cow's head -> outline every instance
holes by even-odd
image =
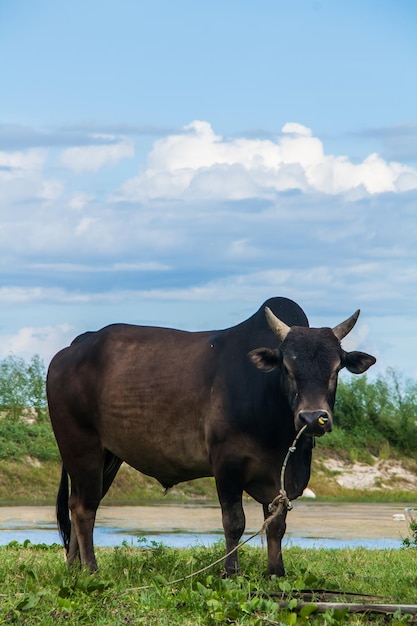
[[[280,369],[282,389],[294,414],[294,421],[296,432],[306,424],[308,433],[319,436],[332,430],[332,417],[339,371],[345,366],[350,372],[357,374],[363,373],[377,361],[373,356],[359,351],[345,352],[339,343],[353,328],[359,316],[359,310],[346,320],[332,329],[328,328],[289,327],[272,313],[267,306],[265,310],[268,325],[281,342],[279,349],[259,348],[251,351],[248,356],[257,367],[267,373],[276,368]]]

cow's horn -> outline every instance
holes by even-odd
[[[265,313],[267,321],[271,329],[274,333],[276,335],[283,341],[286,337],[289,331],[290,331],[290,327],[283,322],[275,316],[269,307],[265,307]]]
[[[356,323],[360,313],[359,308],[353,315],[343,322],[334,327],[333,331],[337,338],[341,341],[352,329]]]

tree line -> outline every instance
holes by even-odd
[[[375,456],[396,454],[413,456],[417,450],[417,381],[406,378],[391,368],[383,375],[371,380],[365,376],[339,380],[334,416],[334,432],[324,438],[321,444],[334,449],[360,451],[362,455],[371,454]],[[11,355],[0,361],[0,458],[19,458],[25,456],[32,456],[42,459],[59,458],[48,415],[45,386],[46,368],[38,354],[27,360]]]

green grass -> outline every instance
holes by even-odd
[[[60,460],[60,456],[50,423],[48,419],[44,417],[44,419],[33,423],[27,423],[19,419],[14,421],[9,419],[0,418],[0,459],[16,460],[23,459],[29,456],[35,458],[39,461]]]
[[[220,578],[220,565],[193,578],[174,584],[169,582],[197,570],[223,555],[224,546],[220,543],[210,548],[196,547],[181,550],[162,546],[139,543],[137,547],[102,548],[97,550],[100,572],[92,575],[82,571],[67,571],[61,547],[34,546],[27,542],[0,548],[0,578],[2,582],[0,594],[0,624],[50,625],[63,624],[69,625],[90,624],[111,626],[116,625],[176,626],[229,624],[233,625],[310,624],[314,626],[326,624],[388,624],[386,616],[352,615],[330,611],[320,616],[297,616],[293,599],[291,609],[281,610],[279,600],[296,598],[300,589],[323,589],[381,596],[380,603],[417,604],[417,554],[414,548],[395,550],[368,551],[364,549],[324,550],[288,548],[284,555],[288,575],[283,579],[268,579],[263,576],[266,555],[264,550],[245,546],[240,552],[242,576],[227,580]],[[407,623],[404,616],[398,615],[388,623]],[[343,593],[337,600],[343,601]]]

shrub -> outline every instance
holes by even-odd
[[[390,368],[384,376],[380,376],[371,383],[366,376],[339,382],[334,413],[334,424],[350,435],[352,443],[357,446],[365,444],[369,451],[374,449],[374,454],[378,454],[380,449],[390,447],[407,454],[417,451],[417,382],[406,379]]]

